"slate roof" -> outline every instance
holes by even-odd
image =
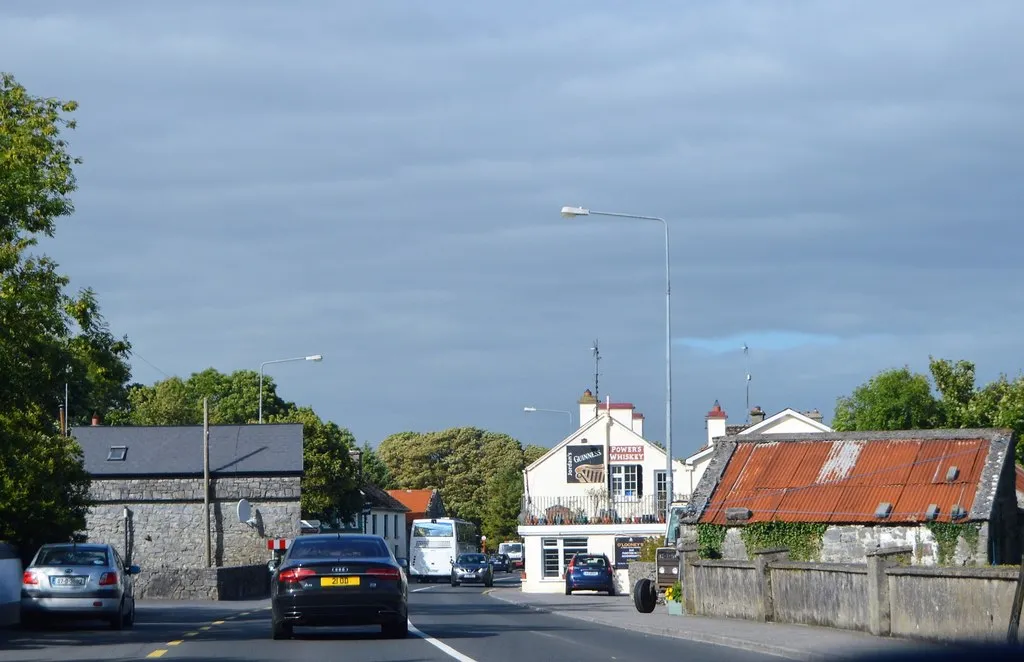
[[[203,426],[85,426],[73,429],[72,433],[84,451],[86,469],[92,477],[144,476],[201,476],[203,472]],[[303,468],[303,425],[296,423],[275,423],[243,425],[210,425],[210,475],[301,475]],[[113,446],[126,447],[123,461],[107,460]]]
[[[366,500],[371,503],[373,507],[405,513],[410,512],[410,509],[393,497],[387,492],[372,484],[366,483],[360,487]]]
[[[1011,430],[998,429],[948,430],[876,431],[867,432],[740,435],[719,438],[712,458],[694,494],[686,521],[722,524],[741,524],[766,521],[891,524],[927,522],[926,512],[933,503],[939,507],[937,520],[949,522],[954,506],[963,509],[966,522],[990,519],[1004,463],[1012,461],[1015,438]],[[727,519],[729,509],[749,509],[749,518],[738,521]],[[885,502],[891,507],[888,517],[878,518],[875,511]]]

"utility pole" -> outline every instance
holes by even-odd
[[[204,396],[203,403],[203,444],[204,466],[204,501],[205,523],[205,562],[207,568],[212,567],[212,551],[210,517],[210,469],[209,446],[209,422],[208,399]]]

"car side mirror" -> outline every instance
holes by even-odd
[[[408,559],[404,558],[400,558],[399,561],[400,564],[403,568],[408,569],[409,565],[408,563]]]
[[[272,572],[276,571],[276,570],[280,564],[280,559],[275,558],[270,560],[267,565],[269,571]]]
[[[132,565],[127,568],[127,574],[132,575],[136,575],[141,573],[141,568],[137,565]]]

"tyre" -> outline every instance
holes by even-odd
[[[125,616],[124,611],[125,603],[123,600],[119,606],[117,614],[111,618],[109,623],[112,630],[122,630],[125,625]]]
[[[614,585],[611,585],[606,593],[610,596],[615,596],[616,594],[615,588]]]
[[[134,626],[136,618],[136,604],[134,599],[132,599],[130,605],[130,610],[127,617],[125,621],[125,626],[130,628]]]
[[[641,613],[652,613],[655,609],[657,598],[657,590],[655,584],[648,578],[644,578],[637,581],[633,588],[633,599],[635,608]]]
[[[398,639],[403,639],[408,637],[409,631],[408,619],[402,619],[391,623],[382,624],[382,635],[387,638]]]
[[[571,595],[572,593],[572,589],[571,589],[569,584],[567,583],[566,582],[564,593],[565,591],[565,595]]]
[[[272,638],[275,640],[280,640],[292,638],[292,626],[272,619]]]

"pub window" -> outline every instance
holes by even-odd
[[[582,538],[567,538],[563,540],[563,566],[562,571],[564,572],[569,563],[576,554],[586,554],[588,551],[588,539],[584,537]]]
[[[642,465],[621,465],[617,464],[611,466],[611,488],[613,496],[617,498],[637,498],[643,496],[643,469]]]
[[[588,537],[559,539],[555,538],[542,538],[542,559],[543,563],[542,574],[543,578],[557,579],[562,577],[571,559],[577,554],[586,554],[588,550]]]
[[[372,534],[375,535],[377,534],[378,526],[378,515],[373,513],[372,518]]]
[[[546,538],[542,540],[543,554],[543,578],[557,578],[561,577],[561,569],[559,561],[559,540],[554,538]]]

